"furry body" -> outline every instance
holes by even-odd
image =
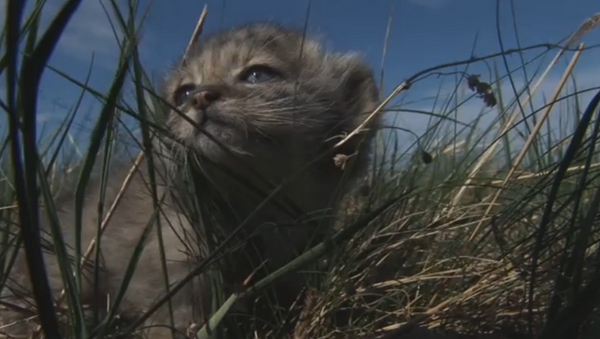
[[[350,156],[352,164],[343,170],[335,164],[332,154],[314,160],[339,140],[339,136],[353,131],[376,106],[377,92],[371,69],[355,54],[327,53],[316,40],[304,39],[301,31],[262,22],[216,33],[197,42],[188,57],[174,66],[165,80],[162,94],[167,103],[159,119],[171,133],[170,139],[163,136],[154,144],[158,154],[152,158],[156,165],[157,195],[166,197],[162,210],[160,227],[170,285],[181,279],[209,252],[208,227],[221,233],[221,240],[235,231],[241,223],[246,224],[232,242],[232,251],[220,269],[226,294],[234,290],[251,274],[262,276],[290,261],[326,231],[330,221],[313,216],[331,216],[349,183],[360,176],[366,168],[368,143],[361,143],[362,136],[351,139],[335,152]],[[100,299],[93,295],[92,276],[87,273],[82,288],[82,301],[105,307],[106,295],[114,296],[120,287],[129,259],[154,210],[153,201],[148,188],[149,168],[145,163],[134,178],[101,239]],[[119,312],[133,319],[145,310],[165,291],[158,228],[153,226]],[[182,335],[190,325],[204,322],[214,292],[203,275],[197,277],[172,299],[175,327]],[[98,184],[88,188],[83,214],[82,248],[86,248],[97,232]],[[73,200],[60,203],[60,218],[66,243],[74,246]],[[15,293],[28,291],[28,275],[21,255],[8,284]],[[113,201],[129,167],[111,169],[105,204],[105,212]],[[45,257],[52,289],[57,293],[63,288],[62,279],[53,255],[49,254]],[[293,299],[303,283],[299,275],[284,279],[279,295],[284,299]],[[168,309],[165,305],[149,319],[147,324],[169,325]],[[165,327],[154,327],[146,334],[153,338],[169,337],[170,330]],[[368,142],[378,124],[376,119],[365,137]],[[191,195],[200,200],[205,209],[201,211],[192,202]],[[268,194],[274,194],[269,203],[261,204]],[[291,300],[282,300],[288,306]]]

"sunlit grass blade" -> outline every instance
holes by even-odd
[[[75,257],[79,263],[82,255],[81,246],[82,213],[85,193],[97,155],[107,131],[117,112],[116,104],[122,95],[122,91],[129,68],[131,55],[131,45],[128,45],[120,59],[120,64],[116,72],[114,80],[107,96],[106,101],[100,113],[95,126],[90,135],[89,142],[89,146],[80,172],[75,195]],[[81,286],[81,270],[78,264],[75,270],[77,285]]]
[[[40,160],[38,169],[40,182],[40,188],[48,217],[50,232],[52,236],[54,253],[55,253],[67,294],[70,318],[74,320],[72,325],[69,329],[74,337],[86,338],[86,328],[85,319],[81,302],[79,296],[79,289],[76,285],[71,267],[71,260],[67,251],[66,245],[63,239],[62,232],[56,206],[54,203],[52,193],[48,184],[46,173]],[[78,266],[76,260],[74,265]]]
[[[133,67],[134,83],[137,102],[137,109],[141,118],[141,129],[143,150],[146,154],[146,158],[151,195],[153,202],[153,207],[158,210],[160,208],[158,194],[157,190],[156,171],[153,154],[155,153],[149,127],[145,122],[151,119],[147,110],[147,105],[144,99],[145,98],[144,83],[147,78],[143,72],[137,47],[133,47]],[[169,294],[169,289],[170,283],[168,273],[165,251],[162,234],[162,226],[160,216],[157,217],[155,229],[157,236],[160,254],[161,267],[165,286],[165,292]],[[134,28],[133,16],[130,16],[126,25],[121,17],[122,30],[130,30]],[[169,311],[171,328],[174,328],[173,309],[169,299],[167,306]],[[130,40],[134,41],[133,46],[137,46],[137,38],[134,31],[127,31]],[[130,2],[129,14],[134,12],[133,6]]]

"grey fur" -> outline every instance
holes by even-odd
[[[174,135],[173,141],[163,138],[154,145],[164,157],[155,156],[159,181],[158,194],[167,193],[168,197],[163,208],[161,229],[167,257],[169,281],[173,283],[184,277],[195,264],[189,252],[201,257],[207,255],[197,223],[178,202],[189,203],[189,192],[182,192],[196,181],[202,185],[202,195],[214,223],[226,236],[264,200],[255,189],[268,193],[339,140],[339,136],[354,130],[377,104],[377,90],[370,68],[355,54],[325,52],[317,40],[303,39],[302,31],[265,23],[257,23],[219,32],[197,42],[188,58],[175,65],[164,81],[163,96],[171,106],[175,104],[173,94],[183,84],[195,84],[218,92],[219,97],[200,111],[189,102],[179,107],[181,112],[197,123],[202,115],[208,118],[202,127],[231,151],[227,153],[177,113],[166,108],[160,118]],[[268,270],[280,267],[306,248],[313,233],[327,228],[328,223],[299,222],[296,215],[334,210],[350,183],[363,175],[368,161],[368,143],[379,123],[376,118],[366,133],[366,143],[359,143],[364,133],[346,143],[339,149],[311,165],[286,186],[250,220],[243,234],[258,233],[253,239],[261,258],[268,259]],[[114,298],[133,250],[154,209],[147,186],[148,168],[145,163],[133,180],[102,238],[103,269],[101,279],[101,292]],[[149,237],[120,312],[136,315],[148,308],[165,289],[160,260],[156,230]],[[200,276],[172,299],[176,329],[182,332],[192,323],[201,323],[207,314],[197,306],[207,307],[211,291]],[[88,187],[84,209],[82,248],[86,248],[96,234],[99,186],[95,184]],[[282,77],[270,82],[251,84],[240,82],[239,75],[251,64],[267,65],[276,69]],[[240,259],[243,254],[239,251],[230,257],[239,267],[226,275],[225,285],[231,290],[256,268]],[[73,246],[73,200],[61,203],[60,219],[67,243]],[[123,166],[111,169],[105,206],[107,210],[117,193],[128,169]],[[13,289],[22,284],[28,291],[28,277],[22,255],[13,271],[9,284]],[[46,259],[52,289],[57,293],[63,288],[62,279],[53,255],[47,254]],[[333,156],[338,153],[349,155],[354,163],[343,170],[334,163]],[[148,320],[148,324],[169,324],[166,306]],[[151,338],[169,337],[169,330],[158,327],[147,333]],[[288,230],[263,231],[269,224],[296,224]],[[283,282],[291,286],[287,291],[298,291],[301,281],[297,276]],[[92,299],[90,284],[86,284],[82,293],[83,301],[101,303]],[[218,170],[220,165],[244,180],[240,183]],[[185,165],[192,165],[194,176],[186,176],[181,172]],[[6,323],[9,317],[3,310],[1,320]],[[288,212],[282,211],[280,204],[288,206]],[[194,249],[189,243],[200,243]]]

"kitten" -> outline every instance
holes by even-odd
[[[317,40],[304,38],[302,31],[268,23],[254,23],[200,38],[187,57],[174,66],[164,81],[162,95],[166,103],[157,121],[167,127],[170,137],[162,135],[154,144],[158,154],[152,157],[158,183],[157,196],[167,196],[162,208],[160,225],[170,285],[180,280],[225,237],[237,232],[230,243],[230,253],[221,261],[218,270],[222,276],[226,297],[252,275],[251,283],[294,258],[326,233],[336,206],[347,189],[367,168],[369,142],[379,124],[378,118],[373,120],[367,131],[351,139],[333,152],[319,157],[346,134],[352,132],[376,106],[378,93],[371,69],[355,54],[326,52]],[[135,176],[103,235],[101,243],[102,267],[98,289],[104,295],[115,297],[135,247],[154,211],[153,200],[148,190],[149,167],[146,161]],[[165,289],[157,229],[153,226],[119,311],[134,318],[147,309]],[[204,273],[196,278],[171,299],[176,330],[183,335],[190,324],[205,322],[215,290]],[[88,186],[83,214],[82,248],[86,248],[96,233],[99,184]],[[289,306],[304,284],[297,273],[284,279],[277,286],[281,305]],[[170,336],[168,309],[166,304],[147,320],[147,325],[164,325],[148,329],[148,338],[161,338]],[[67,244],[74,245],[73,200],[62,203],[59,216]],[[115,197],[126,174],[127,168],[112,168],[104,205],[109,206]],[[12,273],[9,285],[14,290],[21,286],[27,291],[29,282],[22,255]],[[54,255],[47,254],[45,258],[53,291],[57,293],[64,287]],[[106,306],[104,301],[93,297],[92,277],[86,273],[81,295],[82,301]],[[349,156],[350,161],[343,169],[333,161],[335,153]],[[250,301],[242,301],[239,310],[249,311]],[[192,203],[191,195],[202,202],[200,207]],[[274,194],[271,200],[262,204],[267,194]],[[220,232],[220,240],[206,235]]]

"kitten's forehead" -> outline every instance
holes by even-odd
[[[304,59],[320,52],[320,46],[315,40],[305,39],[301,31],[270,24],[252,24],[216,34],[199,41],[192,51],[186,62],[181,68],[179,74],[181,78],[180,82],[189,82],[200,83],[211,82],[233,77],[249,65],[264,64],[277,68],[283,71],[292,72],[293,65],[300,59],[300,53]]]

